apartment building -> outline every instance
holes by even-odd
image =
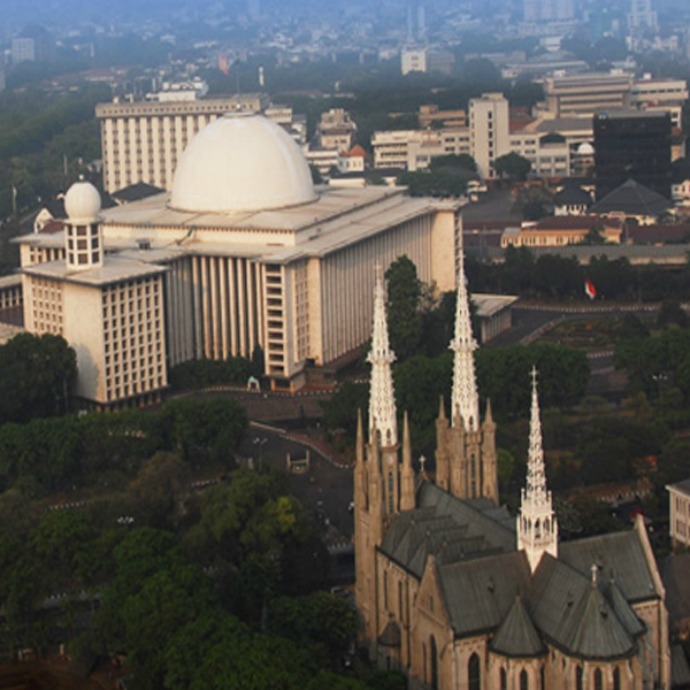
[[[493,164],[494,160],[510,152],[509,119],[509,103],[501,93],[485,93],[479,98],[471,99],[469,103],[469,123],[471,148],[470,152],[476,162],[479,174],[482,178],[493,177]]]

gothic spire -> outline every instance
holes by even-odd
[[[452,422],[454,427],[462,419],[466,431],[476,431],[479,426],[479,407],[475,376],[474,355],[477,345],[472,333],[469,299],[464,269],[464,258],[461,250],[459,257],[459,264],[457,280],[457,295],[454,337],[449,346],[454,352],[453,379],[452,395],[451,400]]]
[[[397,444],[397,425],[393,383],[391,365],[396,358],[389,345],[385,303],[385,292],[382,266],[376,263],[376,278],[374,294],[374,316],[371,349],[367,358],[372,367],[370,385],[369,424],[370,441],[374,440],[372,436],[374,429],[378,430],[382,447],[389,447]]]
[[[540,415],[537,387],[537,373],[534,366],[531,372],[532,384],[532,392],[528,460],[526,487],[523,491],[523,495],[531,504],[542,505],[550,501],[550,495],[547,491],[546,484]]]
[[[536,568],[542,556],[546,552],[557,557],[558,528],[556,516],[553,510],[551,492],[547,490],[545,471],[540,414],[537,390],[537,369],[533,367],[531,374],[532,380],[532,393],[528,460],[526,484],[522,491],[520,513],[517,519],[518,549],[525,549],[532,571]]]

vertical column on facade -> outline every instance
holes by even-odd
[[[194,325],[194,348],[195,358],[201,358],[203,354],[202,319],[200,292],[201,289],[199,271],[199,256],[191,256],[192,272],[193,317]]]
[[[182,261],[174,263],[174,289],[175,311],[175,322],[173,330],[175,338],[175,355],[174,359],[176,363],[183,361],[187,358],[184,346],[184,335],[187,331],[186,314],[183,301],[183,274],[184,266]]]
[[[221,340],[221,357],[226,360],[229,356],[228,339],[228,311],[227,288],[227,265],[228,259],[221,256],[218,260],[218,266],[220,297],[220,318]]]
[[[255,319],[256,301],[254,277],[254,265],[252,261],[247,260],[245,279],[246,277],[247,303],[247,319],[248,323],[247,327],[248,335],[248,356],[251,357],[255,344]]]
[[[203,325],[204,345],[204,356],[207,358],[212,358],[212,337],[211,322],[212,316],[210,306],[210,296],[208,266],[208,257],[198,257],[200,265],[200,285],[201,307]]]
[[[232,356],[237,356],[239,352],[238,337],[238,313],[236,287],[236,259],[230,258],[228,261],[228,276],[229,298],[230,343],[230,347]]]
[[[163,134],[161,141],[161,145],[163,150],[163,178],[165,182],[165,188],[170,189],[172,185],[174,167],[173,162],[173,147],[174,143],[172,139],[173,134],[172,131],[171,116],[164,116],[161,118]]]
[[[220,322],[218,311],[219,302],[218,299],[218,286],[217,282],[218,276],[218,272],[216,269],[216,262],[217,260],[215,256],[208,256],[208,270],[209,274],[208,279],[211,305],[209,309],[211,336],[211,355],[214,359],[218,359],[219,355],[220,334],[219,330]]]
[[[184,335],[185,348],[185,352],[184,356],[185,360],[194,358],[194,347],[195,339],[193,321],[194,306],[193,305],[193,292],[192,285],[193,283],[191,275],[192,269],[192,261],[190,256],[184,259],[183,268],[183,309],[185,321]]]
[[[127,185],[124,182],[127,163],[126,157],[127,153],[124,141],[125,127],[126,123],[124,118],[117,118],[117,131],[116,141],[119,142],[117,157],[117,165],[114,180],[115,189],[119,189]]]
[[[246,317],[245,273],[245,260],[238,257],[237,264],[237,292],[238,316],[239,354],[242,356],[247,356]]]
[[[140,149],[142,180],[150,182],[152,178],[149,163],[149,143],[148,120],[145,116],[141,116],[138,120],[138,145]]]
[[[266,335],[265,331],[266,327],[266,321],[265,302],[264,297],[265,293],[264,280],[264,268],[263,264],[254,264],[255,274],[256,307],[257,315],[257,323],[256,334],[257,344],[265,349]]]

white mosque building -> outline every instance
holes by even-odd
[[[79,395],[93,404],[112,408],[158,394],[167,384],[165,368],[196,358],[223,359],[237,355],[251,357],[257,345],[263,349],[266,373],[274,389],[296,390],[304,385],[308,367],[329,365],[353,354],[370,336],[375,263],[385,267],[404,253],[415,262],[420,278],[444,291],[454,288],[461,229],[459,203],[406,196],[404,188],[373,186],[362,189],[315,187],[302,152],[283,129],[259,114],[232,113],[209,124],[192,139],[176,170],[172,191],[103,211],[89,183],[79,182],[68,192],[66,233],[34,233],[20,238],[26,325],[29,331],[62,333],[78,353]],[[114,356],[113,336],[128,339]],[[92,257],[85,248],[100,247]],[[155,292],[158,312],[151,301]]]

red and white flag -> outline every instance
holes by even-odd
[[[595,287],[593,283],[589,277],[585,277],[584,292],[588,296],[590,300],[594,300],[597,296],[597,292]]]

